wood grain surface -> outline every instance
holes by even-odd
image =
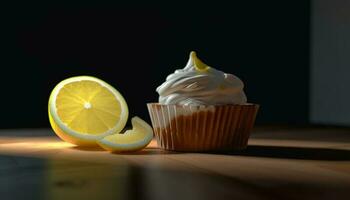
[[[82,148],[63,142],[50,129],[38,129],[4,130],[0,131],[0,199],[119,199],[319,199],[350,199],[350,130],[335,128],[273,128],[257,128],[250,139],[248,148],[243,151],[199,153],[184,153],[165,151],[158,149],[154,141],[143,151],[125,154],[115,154],[104,151],[100,148],[88,149]]]

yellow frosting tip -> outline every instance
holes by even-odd
[[[192,59],[197,58],[196,53],[195,51],[191,51],[190,54],[190,56]]]
[[[190,59],[192,59],[194,63],[194,65],[197,71],[199,71],[203,72],[207,71],[210,67],[208,66],[200,60],[197,56],[195,51],[191,51],[190,54]]]

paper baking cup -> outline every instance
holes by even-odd
[[[249,136],[254,124],[259,105],[254,104],[236,105],[201,106],[164,105],[156,103],[149,103],[147,105],[150,115],[156,139],[159,147],[167,150],[182,151],[189,151],[193,152],[198,151],[227,150],[238,149],[242,149],[246,148]]]

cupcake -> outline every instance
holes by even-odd
[[[185,68],[177,70],[172,74],[167,77],[165,82],[159,86],[156,90],[159,94],[159,103],[147,103],[156,139],[159,147],[168,150],[193,152],[204,151],[216,151],[238,149],[242,149],[246,148],[249,136],[254,124],[259,105],[250,103],[247,103],[247,99],[243,90],[244,86],[243,82],[237,77],[231,74],[225,73],[207,65],[197,58],[196,53],[192,51]]]

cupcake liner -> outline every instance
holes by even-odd
[[[201,106],[164,105],[155,103],[149,103],[147,105],[151,119],[156,139],[159,147],[167,150],[182,151],[203,151],[218,150],[241,149],[246,148],[249,137],[254,124],[259,105],[254,104],[236,105]]]

